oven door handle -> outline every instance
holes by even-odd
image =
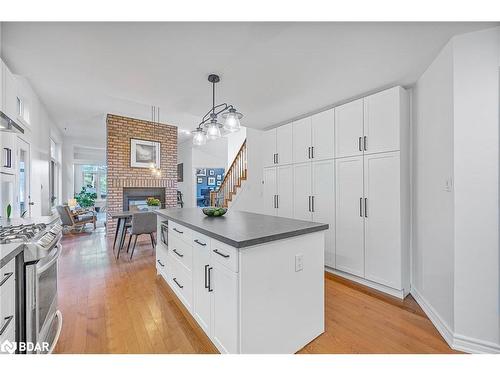
[[[58,326],[57,331],[51,346],[48,351],[47,354],[52,354],[53,351],[59,339],[61,333],[63,320],[62,317],[62,312],[61,314],[60,310],[57,310],[54,318],[57,318],[58,320]]]
[[[60,255],[61,251],[61,246],[59,245],[55,245],[56,251],[52,258],[48,262],[44,264],[39,268],[37,268],[37,273],[38,275],[44,272],[54,264],[58,259]]]

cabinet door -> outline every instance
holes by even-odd
[[[4,112],[8,117],[17,122],[17,86],[16,79],[12,73],[11,73],[5,64],[3,68],[4,76],[4,94]]]
[[[285,125],[281,126],[276,129],[276,137],[277,163],[281,165],[288,164],[292,163],[292,123]]]
[[[343,271],[362,277],[364,277],[364,217],[362,208],[363,198],[363,156],[356,157],[337,159],[335,165],[336,200],[335,233],[336,244],[335,248],[336,252],[335,259],[336,268]]]
[[[402,289],[401,280],[402,265],[401,251],[400,182],[400,156],[398,152],[365,155],[364,162],[364,185],[366,201],[365,214],[365,278],[397,289]]]
[[[266,167],[275,165],[275,154],[277,153],[276,148],[276,128],[265,132],[264,131],[263,138],[262,150],[263,154],[263,166]]]
[[[364,131],[366,138],[365,153],[375,153],[400,150],[400,87],[396,87],[364,98]]]
[[[334,157],[334,109],[325,111],[312,116],[311,124],[312,146],[312,160],[319,160],[330,159]]]
[[[277,193],[278,197],[277,202],[277,215],[281,217],[293,218],[293,168],[291,164],[286,166],[281,166],[277,168]]]
[[[206,334],[210,336],[211,304],[211,293],[208,287],[208,269],[210,266],[210,247],[197,246],[193,250],[193,315]]]
[[[276,206],[277,184],[277,178],[276,174],[277,168],[275,167],[271,167],[269,168],[264,168],[263,177],[263,198],[264,202],[263,207],[263,214],[272,215],[276,215]]]
[[[313,198],[312,207],[313,213],[312,221],[330,224],[329,228],[325,233],[325,265],[335,268],[335,251],[334,234],[335,210],[334,160],[325,160],[323,161],[317,161],[312,163],[312,194]]]
[[[335,133],[334,137],[335,143],[335,157],[341,157],[354,156],[363,154],[362,148],[363,126],[363,99],[360,99],[335,108],[335,125],[334,123]]]
[[[305,163],[297,164],[293,165],[293,189],[294,217],[295,219],[311,221],[312,220],[311,201],[312,192],[311,183],[311,165],[310,161]]]
[[[210,285],[212,290],[212,340],[219,350],[223,353],[238,353],[238,274],[228,269],[221,265],[216,261],[212,261],[210,273]]]
[[[312,144],[311,141],[311,116],[303,119],[293,122],[293,163],[299,163],[311,160],[310,159],[310,148]]]

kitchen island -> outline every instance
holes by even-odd
[[[173,208],[155,211],[158,215],[158,242],[156,251],[157,271],[167,282],[180,300],[221,353],[294,353],[324,332],[324,231],[328,229],[328,224],[316,223],[237,211],[229,211],[224,217],[207,217],[197,208]]]

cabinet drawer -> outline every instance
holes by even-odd
[[[180,224],[176,223],[172,221],[169,221],[169,240],[174,237],[182,240],[191,245],[191,241],[192,231],[188,228]]]
[[[192,303],[192,280],[191,276],[187,271],[173,256],[170,251],[167,258],[167,280],[169,284],[178,297],[183,303],[189,311],[191,311]]]
[[[192,267],[192,247],[183,241],[177,238],[172,238],[169,242],[169,248],[168,253],[188,271],[188,273],[191,273]]]
[[[216,261],[234,272],[238,272],[238,250],[235,248],[225,244],[219,241],[212,239],[211,242],[211,259]]]

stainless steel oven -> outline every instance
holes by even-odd
[[[34,344],[31,348],[27,348],[27,353],[51,353],[57,342],[62,326],[62,315],[57,309],[58,279],[57,281],[58,269],[58,261],[61,251],[61,246],[58,242],[52,249],[47,256],[35,261],[26,263],[26,342]]]

